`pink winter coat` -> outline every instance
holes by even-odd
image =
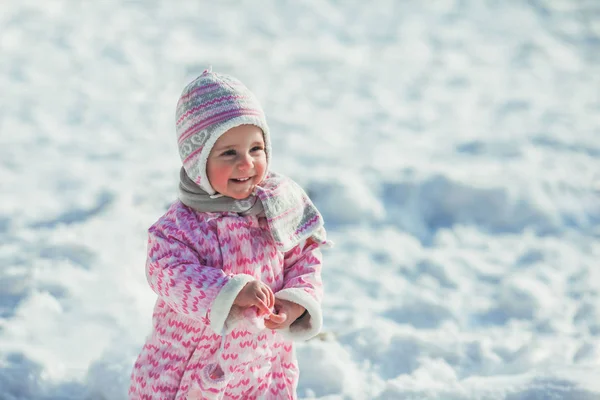
[[[241,216],[235,213],[205,213],[197,212],[178,201],[149,230],[148,254],[146,272],[149,285],[158,296],[153,315],[153,329],[134,366],[129,393],[130,399],[295,399],[299,373],[292,340],[305,340],[317,334],[322,327],[321,301],[322,297],[321,256],[318,244],[309,239],[286,252],[278,251],[264,219],[253,216]],[[244,285],[255,278],[270,286],[277,298],[295,302],[306,308],[307,314],[295,321],[287,331],[266,329],[245,317],[232,303]],[[211,372],[218,365],[224,373],[217,377]]]

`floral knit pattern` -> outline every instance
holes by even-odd
[[[322,284],[320,275],[321,255],[318,244],[309,239],[286,252],[279,252],[263,218],[227,213],[199,213],[177,201],[149,230],[148,253],[146,275],[151,288],[158,296],[153,315],[153,328],[134,366],[129,393],[130,399],[165,400],[178,399],[294,399],[299,374],[291,337],[300,332],[298,337],[304,339],[315,334],[321,326],[321,314]],[[270,286],[277,297],[298,302],[306,308],[309,314],[293,323],[288,333],[261,328],[242,315],[241,319],[233,318],[236,306],[227,303],[229,316],[223,324],[223,315],[213,311],[224,296],[219,295],[233,287],[240,277],[260,280]]]

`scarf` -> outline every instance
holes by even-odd
[[[255,189],[253,194],[245,199],[239,200],[220,195],[210,195],[188,177],[184,169],[180,169],[179,198],[183,204],[199,212],[230,212],[237,213],[243,216],[252,216],[265,217],[276,246],[280,251],[288,251],[305,239],[311,238],[321,245],[331,246],[330,242],[326,240],[323,218],[308,196],[300,186],[291,179],[283,175],[271,172]]]

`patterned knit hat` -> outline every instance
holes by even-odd
[[[258,101],[251,91],[238,80],[230,76],[214,73],[209,69],[185,87],[178,102],[176,112],[176,128],[179,152],[185,171],[191,179],[210,195],[216,194],[208,179],[206,171],[206,165],[209,154],[217,139],[231,128],[246,124],[254,125],[262,129],[264,137],[267,163],[270,162],[271,149],[269,132],[264,113]]]

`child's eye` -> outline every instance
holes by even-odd
[[[232,149],[226,151],[221,154],[223,156],[234,156],[236,155],[236,151]]]
[[[263,149],[263,147],[261,146],[256,146],[252,148],[251,151],[253,152],[258,151],[262,151]]]

